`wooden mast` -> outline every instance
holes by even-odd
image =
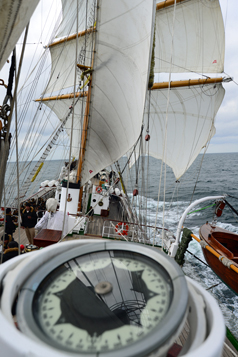
[[[79,161],[78,165],[76,181],[77,182],[82,179],[81,178],[82,170],[82,166],[85,154],[88,129],[89,114],[90,108],[91,97],[92,81],[92,74],[94,62],[94,55],[95,51],[93,50],[92,60],[91,65],[90,77],[89,82],[88,92],[86,105],[83,124],[81,141],[79,157]],[[78,215],[82,208],[82,202],[83,188],[80,183],[80,189],[78,203],[78,207],[77,214],[78,212]],[[94,26],[94,32],[96,28]],[[80,68],[80,65],[77,66]],[[84,68],[87,70],[89,69]]]
[[[84,160],[86,144],[88,128],[89,113],[90,107],[91,92],[92,84],[92,74],[90,79],[89,84],[87,99],[84,117],[82,132],[81,144],[80,149],[79,160],[77,172],[77,176],[76,181],[78,182],[81,178],[83,160]],[[82,203],[83,187],[80,187],[79,197],[78,206],[78,213],[80,212],[82,207]]]

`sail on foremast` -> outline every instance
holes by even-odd
[[[89,132],[82,174],[82,184],[100,170],[119,159],[135,142],[139,135],[142,121],[150,60],[152,43],[154,13],[155,7],[153,1],[142,1],[138,4],[131,0],[126,2],[121,1],[111,4],[111,1],[107,0],[100,3],[97,21],[97,39],[93,79],[92,100],[89,127]]]
[[[90,110],[89,131],[86,144],[86,150],[82,170],[81,185],[86,182],[99,171],[112,163],[126,153],[138,138],[142,122],[151,52],[152,38],[154,23],[155,4],[153,0],[141,1],[138,5],[132,0],[126,2],[120,1],[112,4],[110,0],[104,0],[97,3],[97,19],[92,21],[87,28],[97,26],[95,50],[95,63],[94,67],[92,97]],[[54,91],[72,87],[72,71],[74,64],[69,55],[74,47],[76,38],[50,47],[52,62],[51,78],[45,92],[54,95]],[[79,44],[78,64],[91,67],[92,50],[94,46],[95,33],[93,32],[78,38]],[[63,1],[63,15],[67,14],[63,20],[59,36],[64,36],[67,31],[74,27],[69,24],[69,7],[66,1]],[[85,2],[80,2],[81,6],[79,18],[87,19]],[[43,104],[53,107],[58,105],[53,101],[47,101]],[[92,9],[97,2],[91,1]],[[79,32],[86,29],[79,26]],[[78,21],[82,25],[84,21]],[[74,6],[72,0],[70,5]],[[80,105],[80,100],[77,105]]]

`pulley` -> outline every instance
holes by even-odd
[[[222,215],[224,207],[225,207],[225,202],[223,201],[218,201],[218,202],[215,209],[215,213],[217,217],[220,217]]]
[[[133,195],[134,197],[138,195],[138,189],[136,187],[133,191]]]

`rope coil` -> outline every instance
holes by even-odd
[[[200,243],[201,247],[205,249],[207,245],[208,244],[204,241],[202,240],[198,243]]]

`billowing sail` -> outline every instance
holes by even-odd
[[[171,51],[172,49],[172,60],[171,73],[182,72],[209,73],[219,73],[223,72],[224,63],[225,41],[225,36],[224,27],[219,0],[189,0],[181,3],[177,3],[176,8],[175,20],[173,23],[174,8],[173,6],[162,8],[156,12],[156,34],[155,57],[155,73],[170,72]]]
[[[76,99],[77,103],[74,108],[73,132],[72,143],[72,156],[77,159],[79,156],[81,136],[81,127],[82,115],[82,111],[85,107],[85,102],[86,98],[80,98],[77,102],[77,97]],[[50,100],[44,102],[57,116],[61,122],[66,118],[70,110],[71,106],[73,102],[73,98],[66,99]],[[72,119],[71,113],[65,125],[65,130],[70,138],[71,135]]]
[[[77,0],[62,0],[62,21],[55,41],[49,45],[52,63],[50,80],[44,93],[52,93],[67,88],[72,88],[74,84],[74,70],[75,66],[76,44],[77,36],[78,38],[78,43],[77,62],[87,66],[91,66],[92,56],[92,32],[95,24],[94,17],[96,2],[95,0],[86,1],[84,0],[78,1],[78,37],[76,34]],[[80,80],[81,71],[77,68],[77,84]],[[86,25],[88,30],[85,32]],[[61,37],[60,41],[57,37]]]
[[[61,0],[62,6],[62,19],[59,30],[56,37],[60,38],[63,37],[67,37],[71,34],[73,34],[76,32],[77,16],[77,0]],[[78,17],[78,33],[84,30],[87,25],[87,28],[94,25],[93,21],[94,17],[95,0],[87,0],[89,1],[82,0],[78,0],[78,10],[79,8]]]
[[[72,88],[74,84],[74,80],[76,45],[76,38],[64,41],[55,45],[50,46],[50,50],[52,63],[51,74],[50,80],[46,89],[45,92],[49,94],[67,88]],[[86,36],[84,35],[78,38],[78,62],[80,63],[83,57],[83,64],[87,66],[91,66],[92,40],[92,33],[89,32]],[[78,68],[77,73],[77,83],[80,83],[80,78],[81,72]]]
[[[0,0],[0,11],[1,15],[0,30],[0,69],[2,68],[18,40],[21,34],[28,23],[39,1],[40,0],[16,0],[12,1],[6,0]]]
[[[225,91],[221,84],[178,88],[170,89],[170,98],[167,116],[167,137],[165,133],[167,100],[168,89],[154,90],[151,91],[150,122],[150,155],[159,159],[163,159],[173,169],[176,179],[179,179],[190,166],[202,149],[215,133],[214,120],[216,114],[222,102]],[[148,106],[145,112],[145,117],[148,117]]]
[[[176,179],[180,178],[189,167],[203,148],[215,133],[214,123],[216,114],[222,102],[224,95],[224,90],[221,84],[216,83],[216,79],[213,84],[193,85],[193,81],[188,81],[187,87],[175,82],[173,86],[168,92],[168,88],[151,90],[151,105],[149,109],[147,101],[144,119],[146,124],[150,112],[150,139],[149,150],[151,156],[161,159],[173,169]],[[173,72],[196,72],[197,74],[222,72],[224,64],[224,50],[225,46],[224,27],[220,6],[218,0],[188,0],[177,3],[174,17],[174,6],[164,7],[165,3],[162,1],[163,6],[157,6],[156,19],[155,52],[155,72],[160,73]],[[168,113],[166,113],[168,97],[169,98]],[[167,132],[165,129],[167,122]]]
[[[153,32],[154,4],[153,0],[142,1],[135,3],[135,0],[119,1],[103,0],[98,10],[96,40],[94,68],[92,84],[92,94],[90,110],[89,127],[82,173],[82,184],[99,171],[124,155],[138,138],[141,128],[148,78],[148,71],[150,64],[150,56]]]
[[[92,67],[92,72],[84,76],[84,82],[92,79],[87,139],[84,159],[82,167],[81,184],[85,183],[100,170],[111,164],[127,152],[137,139],[140,133],[144,110],[151,56],[155,11],[155,0],[145,0],[135,4],[134,0],[111,2],[110,0],[94,1],[80,0],[79,5],[78,47],[77,60],[78,69],[77,86],[80,82],[81,73]],[[53,42],[50,46],[52,61],[51,77],[45,92],[49,94],[58,91],[57,95],[67,88],[74,87],[75,50],[77,35],[73,34],[71,29],[76,26],[76,18],[72,9],[76,9],[76,0],[73,1],[63,1],[63,20],[57,36],[67,36]],[[53,109],[61,119],[63,111],[58,99],[54,105],[52,101],[44,102]],[[81,123],[85,115],[81,108]]]

